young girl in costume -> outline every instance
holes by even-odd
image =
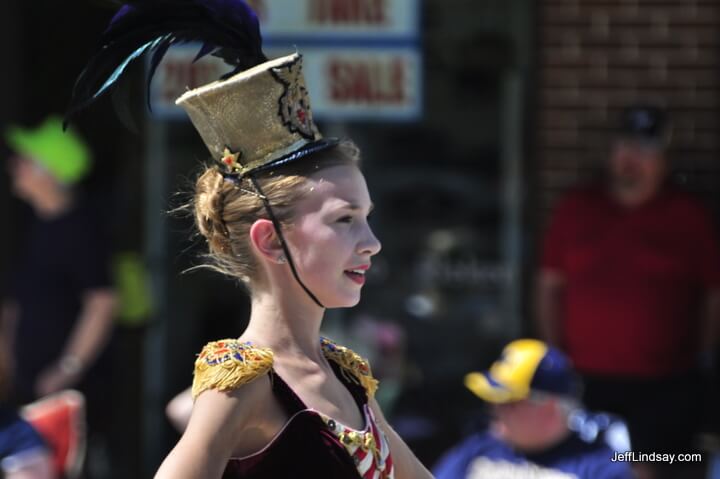
[[[160,468],[157,477],[220,477],[229,461],[224,477],[420,478],[430,476],[386,422],[373,397],[377,385],[366,362],[353,352],[319,336],[324,310],[303,289],[295,279],[271,220],[267,218],[260,198],[254,195],[249,184],[239,188],[225,180],[217,169],[211,167],[198,179],[195,205],[198,227],[208,242],[219,268],[247,283],[253,301],[249,326],[239,338],[209,343],[197,359],[192,393],[196,399],[192,417],[183,437]],[[359,302],[364,276],[380,246],[366,221],[372,205],[357,159],[357,150],[349,143],[343,143],[257,178],[279,221],[298,276],[321,304],[327,307],[349,307]]]
[[[154,49],[153,66],[172,43],[192,38],[204,41],[203,54],[223,47],[222,56],[237,66],[235,73],[223,80],[187,92],[176,102],[185,109],[218,164],[207,168],[196,182],[194,209],[198,229],[207,241],[213,268],[239,280],[250,293],[252,307],[249,325],[239,338],[208,343],[196,359],[192,392],[196,403],[183,437],[159,468],[156,478],[422,478],[431,476],[386,421],[373,396],[378,386],[366,361],[352,351],[319,335],[325,308],[350,307],[359,301],[365,276],[381,246],[367,222],[373,207],[360,167],[358,150],[351,141],[322,137],[314,123],[302,72],[302,57],[296,54],[268,62],[261,51],[256,17],[241,0],[178,0],[161,2],[145,0],[123,8],[104,35],[105,43],[76,84],[74,106],[96,97],[112,84],[129,60]]]

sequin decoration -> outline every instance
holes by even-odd
[[[246,168],[237,160],[242,156],[240,152],[233,152],[228,148],[226,147],[223,152],[223,156],[220,161],[225,167],[227,172],[231,174],[242,174],[246,172]]]
[[[258,377],[265,374],[273,367],[273,354],[271,350],[266,348],[257,348],[248,343],[243,343],[234,339],[227,339],[208,343],[201,352],[195,362],[195,370],[192,391],[193,399],[207,389],[216,389],[223,391],[234,389],[253,380]]]
[[[308,93],[303,81],[301,81],[302,77],[302,63],[298,60],[272,69],[272,73],[274,78],[283,85],[284,92],[279,99],[279,114],[283,123],[291,133],[297,133],[306,139],[315,141],[317,132],[313,124]]]
[[[337,344],[327,338],[321,337],[321,346],[326,357],[340,365],[347,378],[364,387],[369,397],[373,397],[378,386],[378,382],[373,376],[369,365],[367,361],[349,348]]]
[[[365,429],[361,431],[350,428],[323,414],[319,413],[327,427],[343,446],[352,458],[360,475],[364,479],[394,479],[394,468],[388,442],[386,436],[381,432],[369,407],[365,404],[364,411],[366,425]]]

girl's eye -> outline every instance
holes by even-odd
[[[352,216],[347,215],[349,216],[344,216],[338,219],[338,222],[343,223],[351,223],[353,219]]]

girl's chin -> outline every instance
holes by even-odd
[[[338,308],[347,308],[356,306],[360,301],[361,298],[359,294],[355,295],[348,295],[346,296],[333,298],[333,300],[323,304],[329,309]]]

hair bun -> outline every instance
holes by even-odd
[[[196,183],[195,210],[196,220],[200,233],[206,238],[212,249],[221,252],[226,252],[230,246],[228,229],[223,219],[224,196],[232,186],[227,185],[222,174],[218,169],[213,167],[206,170],[198,179]]]

